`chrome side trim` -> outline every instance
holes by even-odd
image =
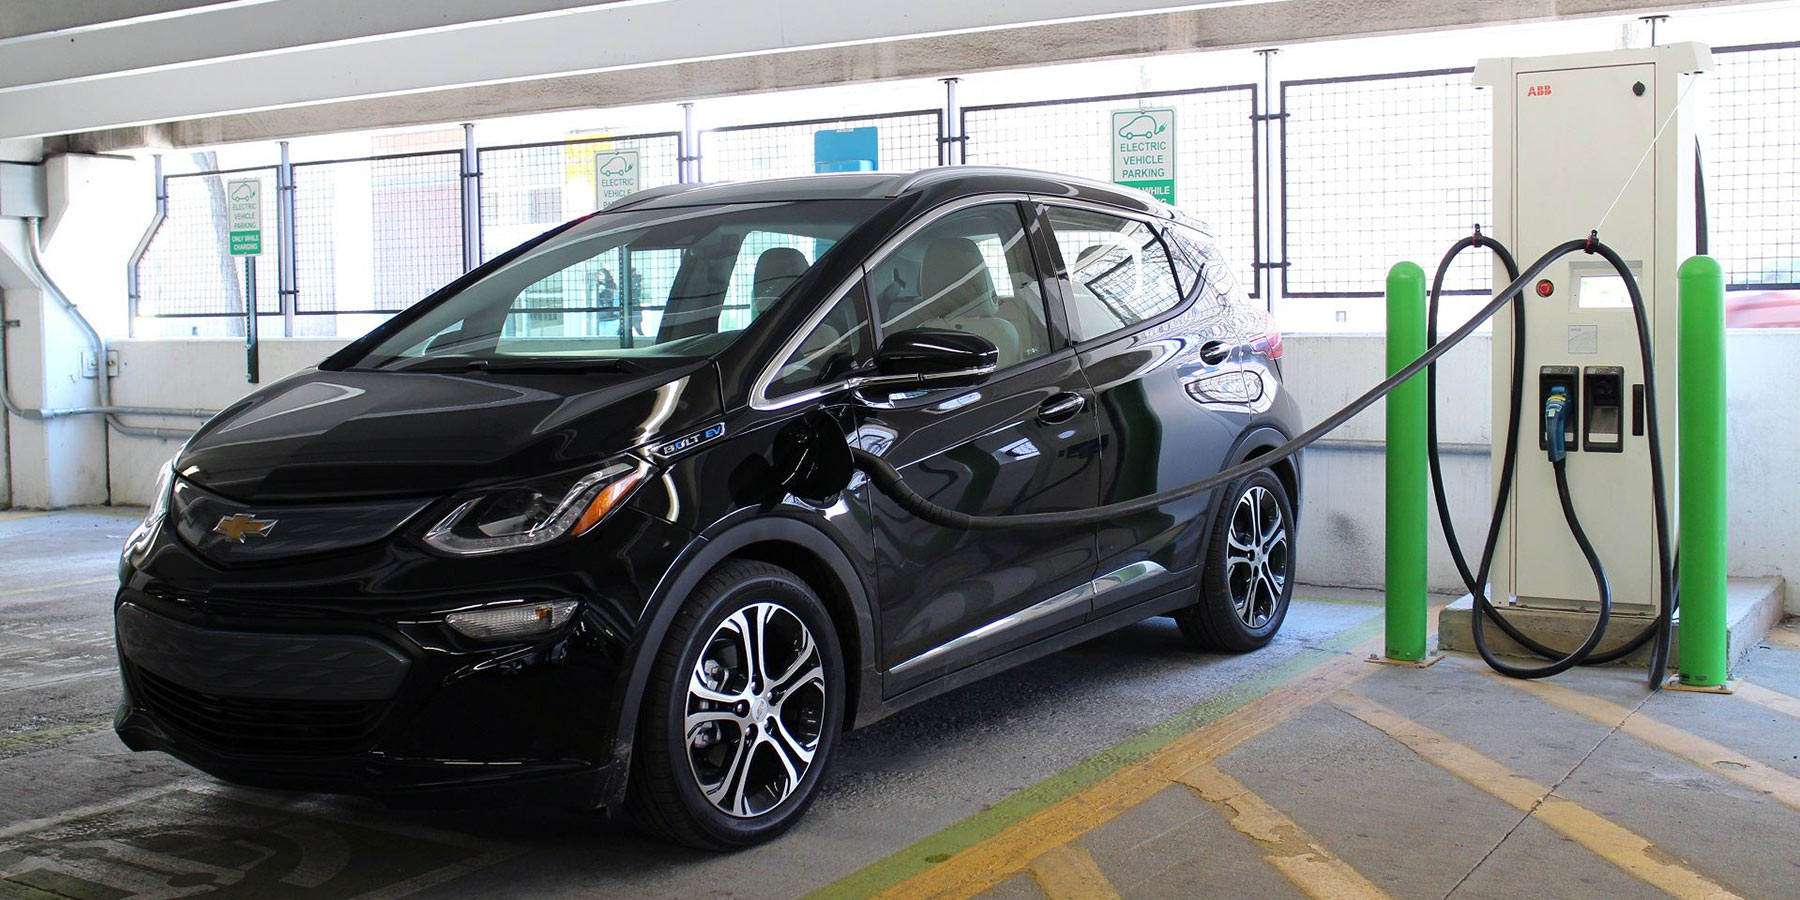
[[[767,398],[767,392],[782,365],[797,351],[804,340],[846,293],[867,275],[870,268],[880,263],[898,246],[929,225],[950,214],[973,206],[1009,202],[1016,203],[1030,199],[1026,194],[1013,192],[975,195],[948,202],[929,210],[886,241],[872,252],[856,272],[830,292],[826,299],[784,343],[753,383],[749,393],[749,405],[756,410],[775,411],[819,399],[825,396],[854,388],[848,384],[852,379],[809,389],[803,392],[774,399]]]
[[[985,625],[926,651],[891,668],[889,673],[898,675],[945,655],[1082,602],[1092,600],[1095,586],[1090,582],[1073,588],[1019,611]]]
[[[1130,564],[1021,610],[989,623],[904,661],[891,668],[889,674],[899,675],[945,655],[1044,617],[1061,611],[1071,606],[1148,577],[1168,573],[1165,567],[1153,561],[1145,560]]]
[[[1167,574],[1166,568],[1155,561],[1143,560],[1125,566],[1097,578],[1093,583],[1096,596],[1124,587],[1144,578]]]

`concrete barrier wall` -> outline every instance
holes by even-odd
[[[1730,560],[1734,575],[1800,577],[1800,429],[1794,425],[1795,385],[1800,385],[1800,331],[1742,331],[1729,334],[1731,508]],[[1378,404],[1305,454],[1306,484],[1300,535],[1300,577],[1306,583],[1367,587],[1382,585],[1384,560],[1383,405]],[[1490,510],[1488,448],[1490,436],[1489,338],[1476,335],[1441,363],[1442,428],[1448,493],[1459,533],[1475,553]],[[242,344],[234,340],[118,341],[121,370],[113,388],[116,402],[130,405],[222,408],[245,393]],[[1284,369],[1309,422],[1319,421],[1383,377],[1383,344],[1380,335],[1288,335]],[[115,436],[111,440],[110,468],[114,503],[146,503],[156,467],[175,451],[177,442]],[[345,343],[337,340],[269,340],[263,346],[264,384],[318,361]],[[1434,590],[1455,593],[1462,590],[1433,514],[1430,583]],[[1800,612],[1800,604],[1789,601],[1789,612]]]

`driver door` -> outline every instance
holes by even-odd
[[[1013,201],[964,208],[936,219],[870,267],[869,289],[882,335],[917,327],[946,328],[983,336],[998,347],[1000,369],[978,388],[863,397],[859,431],[863,448],[880,454],[900,469],[910,486],[931,501],[970,514],[997,515],[1084,510],[1094,505],[1101,487],[1096,401],[1072,349],[1061,346],[1047,316],[1038,262],[1047,248]],[[870,488],[887,691],[891,695],[1082,623],[1092,602],[1088,588],[1096,567],[1096,528],[1086,525],[1030,530],[962,531],[922,522]]]

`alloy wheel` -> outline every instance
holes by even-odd
[[[811,766],[819,745],[826,703],[826,681],[819,647],[808,627],[794,612],[777,603],[757,602],[736,611],[719,624],[705,644],[690,676],[684,730],[691,772],[706,799],[725,814],[749,819],[772,811],[796,791]]]
[[[1239,497],[1231,516],[1227,538],[1226,580],[1237,616],[1248,627],[1255,629],[1265,626],[1277,610],[1290,574],[1289,531],[1280,505],[1272,491],[1262,486],[1252,486]]]

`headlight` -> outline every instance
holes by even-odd
[[[579,535],[591,530],[622,504],[651,471],[649,465],[634,458],[622,458],[570,482],[567,478],[543,481],[499,489],[461,499],[452,511],[425,533],[424,542],[438,550],[459,555],[478,555],[536,546],[567,535]]]
[[[462,635],[480,640],[503,640],[530,637],[549,633],[561,627],[571,618],[578,604],[574,599],[547,602],[506,604],[449,613],[445,617],[445,623]]]
[[[158,524],[163,520],[167,513],[174,474],[174,459],[172,458],[159,469],[149,506],[144,519],[128,536],[126,546],[128,552],[139,548]]]

